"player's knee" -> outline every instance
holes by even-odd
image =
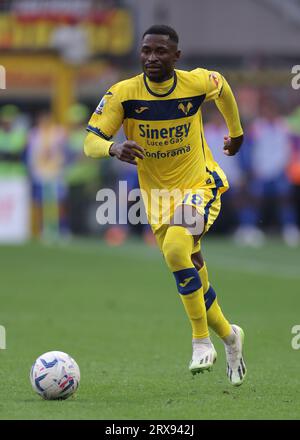
[[[167,264],[170,269],[173,272],[187,268],[193,267],[193,264],[191,260],[191,255],[193,247],[193,237],[184,227],[178,226],[170,226],[166,234],[162,248],[163,253]]]
[[[178,292],[183,295],[189,294],[197,290],[201,287],[201,281],[197,270],[193,265],[191,258],[191,254],[193,247],[193,237],[182,227],[175,226],[169,228],[164,241],[162,250],[167,264],[170,269],[173,273],[176,281]]]
[[[184,254],[184,248],[183,250],[180,242],[173,241],[166,239],[164,240],[162,251],[167,264],[171,269],[179,264],[180,266],[180,262],[183,258]]]

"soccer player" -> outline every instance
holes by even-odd
[[[227,375],[232,385],[240,385],[245,378],[246,370],[242,352],[244,335],[240,326],[230,324],[223,314],[217,300],[215,291],[208,281],[208,272],[200,250],[200,240],[218,216],[221,204],[221,194],[229,188],[225,174],[214,160],[204,137],[201,113],[201,105],[213,99],[226,121],[229,133],[224,138],[224,154],[231,156],[238,152],[243,140],[243,132],[235,99],[227,82],[219,73],[197,68],[189,72],[174,68],[181,54],[178,48],[178,36],[175,30],[165,25],[154,25],[144,33],[140,53],[143,70],[142,74],[116,84],[105,94],[92,116],[87,127],[88,133],[84,146],[85,153],[90,157],[97,158],[113,156],[122,161],[137,165],[140,186],[143,196],[148,218],[167,265],[174,276],[179,293],[192,327],[192,359],[188,367],[193,374],[211,369],[217,357],[215,349],[210,339],[208,327],[212,328],[224,342],[227,362]],[[154,196],[155,190],[176,193],[166,208],[164,202]],[[111,140],[122,124],[128,140],[122,143],[115,143]],[[159,208],[163,214],[158,216]]]

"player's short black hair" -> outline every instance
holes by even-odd
[[[153,34],[160,35],[168,35],[171,41],[175,42],[177,45],[179,41],[179,38],[177,33],[174,29],[169,26],[165,25],[153,25],[150,27],[144,32],[143,37],[144,39],[145,35]]]

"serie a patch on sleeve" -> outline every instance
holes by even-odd
[[[211,80],[215,85],[217,89],[219,85],[219,79],[217,75],[215,74],[217,73],[212,72],[209,75],[210,82]]]
[[[107,97],[114,95],[110,91],[108,92],[103,96],[98,105],[95,111],[95,113],[100,114],[102,114],[104,106],[105,105],[107,101]]]

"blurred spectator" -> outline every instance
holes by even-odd
[[[248,85],[250,86],[243,86],[237,87],[236,94],[239,107],[240,114],[242,118],[243,124],[246,127],[256,118],[259,113],[259,109],[260,93],[259,88]]]
[[[254,202],[248,211],[248,219],[245,218],[243,228],[245,242],[249,243],[248,237],[259,238],[261,233],[258,227],[258,223],[263,213],[263,209],[267,206],[277,218],[282,230],[283,238],[288,245],[293,246],[298,244],[300,237],[298,229],[296,225],[296,214],[292,199],[292,188],[286,174],[286,170],[290,159],[290,140],[287,126],[280,114],[277,103],[273,100],[263,98],[260,110],[260,115],[253,123],[251,129],[253,144],[251,158],[251,168],[252,180],[250,185],[250,189]],[[239,238],[243,239],[243,233]]]
[[[229,133],[221,113],[217,110],[213,110],[210,116],[209,121],[205,126],[205,137],[216,161],[224,171],[230,184],[230,190],[222,195],[222,215],[218,220],[217,226],[219,227],[222,232],[232,231],[239,223],[239,212],[242,202],[242,193],[244,185],[244,180],[241,168],[239,155],[229,157],[224,154],[223,147],[223,137]]]
[[[291,140],[290,144],[291,148],[291,152],[290,161],[288,165],[288,175],[289,179],[293,186],[294,192],[294,198],[296,203],[298,218],[298,226],[300,226],[300,107],[299,105],[287,119],[287,121],[290,131],[290,136]]]
[[[0,177],[11,177],[17,175],[26,175],[26,167],[24,163],[24,155],[27,139],[27,135],[25,127],[19,123],[20,117],[19,109],[13,105],[4,105],[0,111]]]
[[[66,222],[65,206],[66,194],[66,187],[63,178],[65,132],[63,128],[55,124],[50,113],[45,112],[40,115],[36,126],[32,128],[29,135],[28,152],[28,163],[30,174],[32,179],[33,211],[33,228],[34,235],[41,235],[43,239],[50,241],[68,233]]]
[[[66,156],[65,159],[64,180],[68,187],[67,205],[68,209],[68,223],[72,234],[82,234],[86,233],[88,229],[87,222],[87,215],[89,203],[89,184],[97,181],[99,174],[99,162],[88,159],[83,152],[83,142],[86,135],[86,122],[89,115],[89,110],[85,105],[79,104],[75,104],[68,110],[68,119],[67,136],[65,140],[64,151]]]
[[[105,183],[108,187],[110,181],[114,180],[113,188],[117,195],[117,200],[119,200],[119,206],[122,211],[129,211],[130,207],[134,202],[128,202],[128,196],[129,192],[139,188],[138,176],[136,166],[116,160],[111,162],[109,181]],[[105,232],[104,237],[107,243],[112,246],[116,246],[120,245],[128,239],[131,234],[138,234],[142,236],[145,243],[151,246],[156,245],[156,240],[149,225],[147,224],[130,225],[129,223],[125,224],[120,224],[119,213],[117,215],[117,225],[110,225]],[[119,194],[119,182],[121,181],[126,182],[127,188],[127,193]],[[125,136],[122,129],[121,129],[115,138],[115,142],[122,142],[125,140]],[[146,217],[144,210],[142,215],[142,212],[139,218]],[[142,208],[144,206],[142,202],[141,204]]]
[[[20,243],[25,241],[29,238],[30,232],[30,190],[25,161],[25,150],[27,139],[27,132],[22,119],[22,115],[17,107],[13,105],[4,105],[0,110],[0,243]]]

